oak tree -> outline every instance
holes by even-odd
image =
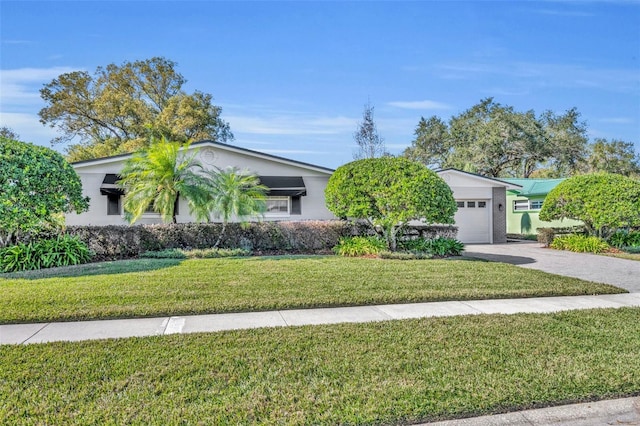
[[[58,130],[61,134],[52,143],[73,142],[67,149],[69,160],[75,161],[135,151],[150,144],[150,139],[165,137],[170,140],[185,142],[192,140],[209,139],[225,143],[233,138],[228,125],[221,117],[221,107],[213,105],[213,95],[197,91],[189,95],[182,88],[186,81],[184,77],[176,71],[176,63],[160,56],[149,59],[129,62],[119,65],[113,64],[97,68],[93,75],[86,71],[76,71],[60,75],[42,88],[40,94],[46,105],[38,114],[42,123]]]
[[[586,160],[588,171],[595,172],[599,171],[619,174],[627,176],[636,175],[640,174],[640,154],[635,152],[635,148],[633,143],[616,140],[607,141],[606,139],[598,138],[590,147],[590,154]]]

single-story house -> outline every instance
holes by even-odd
[[[325,220],[337,218],[326,208],[324,191],[328,181],[334,170],[319,166],[212,141],[202,141],[190,145],[189,149],[198,149],[197,159],[204,166],[223,168],[232,166],[258,175],[262,183],[269,188],[267,207],[263,220]],[[495,243],[506,242],[506,190],[519,189],[518,185],[448,168],[437,172],[452,189],[459,208],[455,218],[458,229],[458,239],[466,243]],[[110,157],[77,162],[72,164],[81,179],[84,195],[91,198],[89,211],[81,214],[70,213],[66,217],[66,224],[71,225],[123,225],[127,223],[124,218],[122,206],[123,191],[116,184],[124,164],[131,154],[123,154]],[[177,221],[181,223],[195,221],[190,215],[186,200],[179,198],[177,208]],[[162,222],[158,213],[150,212],[142,217],[139,223],[150,224]]]
[[[270,188],[267,200],[267,209],[263,220],[312,220],[335,219],[334,215],[325,206],[324,190],[333,170],[318,166],[212,141],[202,141],[190,145],[189,150],[199,149],[196,159],[206,168],[214,166],[223,169],[230,166],[249,171],[259,176],[262,184]],[[122,206],[123,191],[115,184],[126,160],[131,157],[131,153],[114,156],[77,162],[72,164],[81,179],[84,195],[91,198],[89,211],[78,215],[74,213],[66,215],[66,224],[71,225],[122,225],[127,224],[124,218]],[[181,223],[195,221],[190,214],[186,200],[179,198],[177,209],[177,221]],[[159,213],[150,212],[142,217],[137,223],[144,224],[161,223]]]
[[[521,187],[520,188],[507,190],[507,201],[508,205],[507,214],[507,233],[512,234],[537,234],[537,228],[554,227],[568,227],[581,225],[582,222],[570,219],[551,221],[543,221],[539,219],[539,213],[542,207],[544,201],[549,192],[565,179],[563,178],[554,179],[514,178],[508,178],[503,180]]]

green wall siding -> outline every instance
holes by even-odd
[[[517,195],[507,192],[507,215],[507,233],[514,234],[537,234],[537,228],[548,227],[567,227],[581,225],[580,221],[565,219],[567,220],[547,222],[539,220],[539,210],[524,210],[514,211],[514,201],[521,200],[540,201],[544,200],[544,197],[533,197],[529,198]]]

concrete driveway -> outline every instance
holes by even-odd
[[[466,247],[463,255],[488,260],[513,264],[521,267],[541,270],[547,272],[565,276],[574,277],[590,281],[609,284],[622,288],[635,293],[640,292],[640,261],[636,261],[591,254],[577,253],[543,248],[538,242],[512,242],[504,244],[471,244]]]

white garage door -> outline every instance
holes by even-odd
[[[458,228],[458,239],[464,243],[490,243],[490,209],[489,200],[456,200],[459,209],[455,215],[455,221]]]

